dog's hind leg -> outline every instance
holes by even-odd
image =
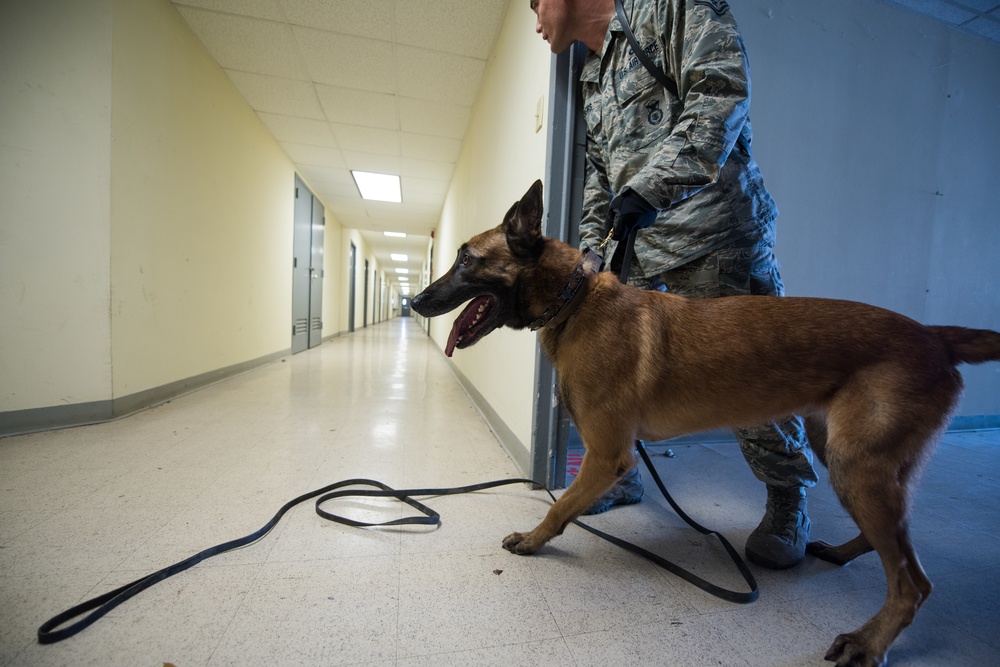
[[[838,547],[824,541],[812,541],[807,544],[806,552],[818,558],[842,566],[861,555],[869,552],[874,549],[862,533]],[[810,447],[823,465],[827,465],[827,453],[828,433],[825,415],[817,414],[809,414],[804,417],[804,422]]]
[[[822,560],[841,566],[846,564],[860,556],[873,550],[872,546],[863,534],[859,535],[845,543],[836,546],[821,540],[809,542],[806,549],[808,553]]]
[[[886,576],[887,592],[885,603],[878,613],[856,630],[837,637],[825,657],[839,665],[879,666],[883,664],[889,647],[901,631],[911,623],[917,611],[930,594],[932,587],[918,560],[910,539],[908,519],[913,494],[922,462],[941,427],[932,413],[937,410],[924,406],[925,413],[922,420],[902,410],[895,411],[893,422],[879,422],[877,418],[866,419],[857,411],[843,410],[839,421],[832,410],[827,455],[831,483],[842,503],[859,527],[862,535],[839,547],[832,547],[824,553],[832,560],[850,560],[870,546],[879,554]]]
[[[504,538],[502,546],[513,553],[524,555],[532,554],[552,538],[562,533],[566,526],[590,507],[613,486],[618,479],[635,465],[635,455],[631,440],[626,435],[612,440],[613,446],[598,446],[588,445],[578,474],[569,487],[551,507],[542,522],[530,533],[513,533]],[[584,443],[589,443],[584,433]]]

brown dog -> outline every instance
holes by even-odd
[[[860,535],[839,547],[813,541],[807,551],[820,558],[841,565],[874,548],[882,560],[889,590],[883,608],[856,631],[838,636],[825,657],[839,665],[881,665],[891,644],[933,589],[910,542],[908,515],[921,469],[953,411],[963,386],[956,364],[1000,360],[1000,333],[956,327],[927,327],[893,312],[854,302],[811,298],[743,297],[692,299],[624,286],[611,273],[597,273],[589,258],[568,245],[541,235],[542,185],[537,181],[495,229],[481,233],[460,247],[454,267],[412,300],[412,307],[423,316],[441,315],[472,299],[455,323],[445,353],[468,346],[499,327],[540,329],[541,345],[557,370],[561,397],[579,430],[586,449],[580,473],[533,531],[506,536],[502,547],[516,554],[533,554],[604,494],[635,463],[633,441],[666,439],[713,428],[754,425],[796,414],[805,414],[810,443],[828,469],[831,484],[860,529]]]

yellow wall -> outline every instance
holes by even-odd
[[[109,315],[110,259],[111,62],[112,0],[94,0],[87,2],[0,2],[0,413],[44,406],[86,403],[107,399],[111,392],[110,319]]]
[[[92,418],[106,417],[113,400],[288,351],[291,339],[291,275],[294,172],[291,162],[167,0],[46,0],[28,3],[0,3],[0,252],[0,413],[93,404]],[[324,335],[336,334],[346,296],[339,272],[342,226],[328,213],[325,241]]]
[[[291,162],[169,3],[116,0],[114,13],[111,188],[112,292],[111,304],[114,394],[115,398],[279,352],[290,346],[292,233],[294,173]]]
[[[459,245],[474,234],[500,224],[503,214],[522,196],[534,180],[544,177],[547,127],[536,133],[534,123],[537,100],[547,95],[551,57],[547,46],[534,31],[534,16],[527,2],[511,2],[464,140],[435,240],[434,271],[437,278],[453,263]],[[535,390],[534,381],[536,335],[527,331],[500,329],[470,348],[456,351],[453,360],[457,369],[468,379],[519,441],[525,452],[514,452],[515,458],[524,462],[530,449]],[[437,344],[444,348],[455,313],[432,319],[431,334]]]

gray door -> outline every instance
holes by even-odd
[[[324,225],[325,221],[322,204],[296,175],[293,223],[293,241],[292,354],[318,345],[322,338],[322,296]]]
[[[297,175],[295,181],[294,217],[293,224],[293,251],[292,340],[291,349],[293,354],[307,349],[309,342],[311,263],[312,246],[311,239],[312,207],[312,194],[305,186]]]
[[[364,265],[364,286],[363,309],[363,327],[367,327],[368,323],[368,307],[369,285],[369,261],[365,258]]]
[[[349,311],[348,332],[354,332],[355,328],[356,286],[356,266],[357,252],[355,244],[351,241],[350,250],[349,283]]]
[[[579,90],[579,77],[588,49],[580,42],[552,59],[550,75],[548,138],[544,210],[544,235],[565,241],[574,247],[578,245],[584,175],[585,143],[585,126]],[[565,487],[570,420],[561,402],[557,400],[555,370],[538,347],[536,353],[536,392],[530,477],[537,482],[555,489]]]
[[[318,198],[312,195],[311,236],[310,269],[310,322],[308,346],[310,348],[317,346],[322,342],[322,334],[323,324],[322,320],[323,266],[323,251],[325,224],[325,217],[323,205]]]

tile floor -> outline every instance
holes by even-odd
[[[824,665],[822,655],[836,633],[853,629],[880,607],[884,592],[883,575],[874,553],[841,569],[810,559],[789,572],[756,569],[761,599],[747,606],[722,602],[574,527],[535,557],[516,557],[499,548],[504,534],[534,526],[549,504],[543,495],[519,485],[479,494],[428,500],[444,517],[439,529],[356,530],[322,521],[308,506],[295,509],[263,541],[204,563],[139,595],[76,637],[49,647],[34,643],[36,626],[59,611],[218,543],[254,531],[291,497],[344,478],[369,476],[398,487],[457,485],[519,475],[455,379],[443,356],[412,321],[397,318],[117,422],[0,440],[0,665],[401,665]],[[937,590],[890,654],[891,665],[1000,665],[1000,501],[1000,431],[947,435],[927,474],[912,523],[916,545]],[[734,443],[673,445],[675,457],[654,459],[679,501],[696,518],[724,532],[740,547],[762,512],[764,489],[750,474]],[[719,547],[682,525],[648,487],[646,502],[592,518],[590,523],[650,548],[724,586],[742,585]],[[852,527],[823,482],[809,497],[815,535],[831,540],[852,536]],[[348,501],[337,507],[375,521],[401,515],[399,503]]]

